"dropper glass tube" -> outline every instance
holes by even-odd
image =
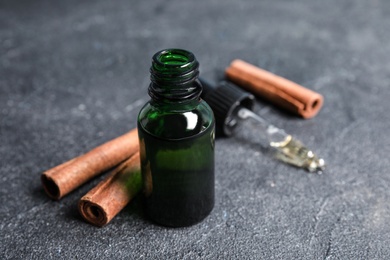
[[[286,133],[283,129],[278,128],[271,124],[270,124],[264,119],[258,115],[246,108],[240,107],[236,114],[237,126],[234,132],[236,137],[247,132],[251,132],[255,129],[255,135],[250,138],[255,141],[256,137],[261,145],[268,150],[275,153],[276,158],[284,162],[298,167],[307,169],[310,172],[314,172],[321,173],[325,167],[325,162],[322,158],[318,158],[315,154],[298,140],[291,135]],[[255,125],[251,127],[247,124]]]

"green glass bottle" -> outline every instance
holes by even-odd
[[[151,100],[144,105],[138,116],[138,129],[140,144],[141,166],[145,198],[145,211],[150,219],[162,225],[174,227],[187,226],[200,222],[209,214],[214,205],[214,152],[215,126],[213,112],[206,102],[200,99],[202,87],[198,79],[198,62],[193,54],[189,51],[176,49],[168,49],[157,53],[152,57],[151,76],[151,83],[148,90]]]

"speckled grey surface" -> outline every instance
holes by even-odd
[[[238,1],[42,1],[0,1],[0,259],[7,259],[235,259],[388,259],[390,255],[390,188],[389,158],[390,150],[390,85],[390,2],[386,0],[360,1],[356,0]],[[104,228],[97,228],[84,222],[76,210],[76,201],[102,178],[97,178],[58,202],[48,199],[40,186],[40,172],[86,151],[133,128],[139,108],[147,99],[148,71],[151,56],[157,51],[169,47],[185,48],[194,52],[201,64],[202,76],[210,80],[221,78],[223,69],[235,58],[240,58],[322,93],[325,98],[324,107],[314,119],[304,120],[285,113],[259,100],[255,110],[275,125],[282,127],[314,149],[328,161],[328,169],[321,175],[312,175],[274,160],[253,144],[235,139],[218,139],[216,143],[216,205],[210,216],[200,224],[188,228],[172,229],[160,227],[149,222],[142,213],[141,201],[139,197]]]

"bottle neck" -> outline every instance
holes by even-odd
[[[202,87],[198,79],[199,71],[199,64],[194,55],[190,52],[184,50],[174,49],[169,49],[158,52],[154,55],[152,61],[152,65],[150,69],[151,77],[151,83],[148,90],[149,94],[152,99],[153,103],[157,104],[162,103],[162,104],[173,103],[184,104],[198,102],[202,91]]]

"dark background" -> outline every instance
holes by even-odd
[[[355,0],[237,1],[232,0],[188,1],[0,1],[0,258],[31,259],[86,259],[91,258],[154,259],[388,259],[390,255],[389,155],[390,65],[390,2],[386,0],[359,1]],[[257,102],[256,112],[304,142],[327,161],[328,167],[322,175],[311,174],[276,161],[254,144],[235,139],[218,139],[216,143],[216,205],[210,216],[199,224],[191,227],[174,229],[160,227],[149,222],[142,213],[141,201],[138,197],[105,227],[97,228],[83,221],[76,208],[77,200],[97,183],[101,177],[85,185],[58,202],[51,201],[43,192],[40,182],[41,172],[80,154],[135,127],[137,112],[148,99],[149,68],[152,55],[159,50],[172,47],[188,49],[195,53],[201,65],[201,75],[212,81],[222,78],[224,70],[233,59],[240,58],[303,85],[324,95],[325,105],[314,119],[305,120],[286,113],[262,101]]]

